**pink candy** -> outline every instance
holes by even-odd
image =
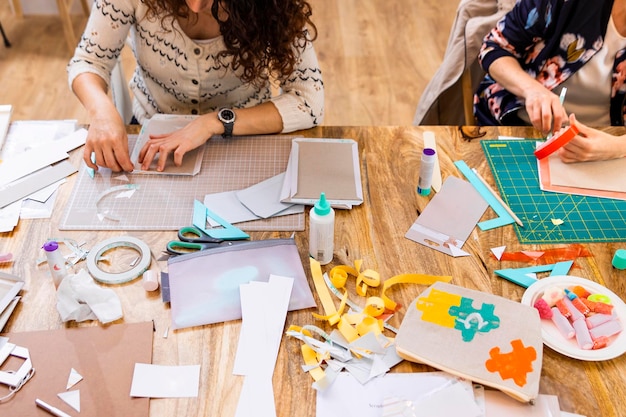
[[[575,331],[567,318],[561,313],[557,307],[552,307],[552,312],[553,314],[551,319],[559,331],[565,338],[569,339],[575,337]]]
[[[580,311],[567,296],[565,290],[550,286],[544,293],[541,298],[537,299],[534,306],[539,312],[541,319],[550,319],[564,338],[571,339],[575,337],[579,348],[585,350],[600,349],[608,345],[611,337],[621,332],[623,327],[614,311],[607,310],[608,314],[590,311],[586,314]],[[576,301],[586,306],[586,299],[577,298]]]

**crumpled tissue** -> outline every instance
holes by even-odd
[[[82,269],[76,274],[72,274],[65,277],[62,281],[57,290],[57,308],[63,322],[74,320],[78,322],[97,319],[104,324],[117,320],[123,316],[121,304],[118,296],[113,290],[100,287],[95,283],[93,279],[86,270]]]

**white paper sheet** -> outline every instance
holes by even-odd
[[[481,417],[481,411],[475,403],[471,383],[442,372],[430,372],[426,373],[392,373],[372,380],[363,386],[349,374],[341,373],[329,388],[317,393],[316,417],[380,417],[382,408],[388,399],[397,399],[405,402],[408,407],[413,407],[419,411],[421,415],[432,417]]]
[[[137,363],[135,365],[130,393],[131,397],[170,398],[197,397],[198,395],[200,370],[200,365],[170,366]]]

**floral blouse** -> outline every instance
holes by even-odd
[[[488,74],[491,63],[504,56],[511,56],[517,59],[524,70],[551,91],[566,80],[592,58],[602,47],[614,0],[520,0],[512,10],[502,18],[485,38],[479,54],[479,62]],[[517,110],[524,107],[524,101],[506,90],[487,74],[479,86],[474,98],[474,111],[479,125],[516,125],[524,123],[517,116]],[[610,116],[612,125],[624,125],[626,86],[626,49],[622,49],[616,54],[612,70],[612,84],[610,102]]]

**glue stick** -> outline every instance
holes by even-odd
[[[430,148],[425,148],[422,153],[420,171],[418,183],[417,192],[419,195],[426,196],[430,194],[431,190],[432,180],[434,168],[436,160],[436,153],[434,149]]]
[[[311,257],[318,261],[321,265],[325,265],[331,262],[333,258],[334,244],[334,227],[335,213],[326,199],[324,191],[322,192],[319,200],[310,211],[309,222],[310,233],[309,234],[309,253]]]
[[[59,244],[55,241],[48,241],[43,245],[43,249],[45,250],[48,263],[55,287],[59,288],[58,287],[63,279],[67,274],[65,259],[59,249]]]

